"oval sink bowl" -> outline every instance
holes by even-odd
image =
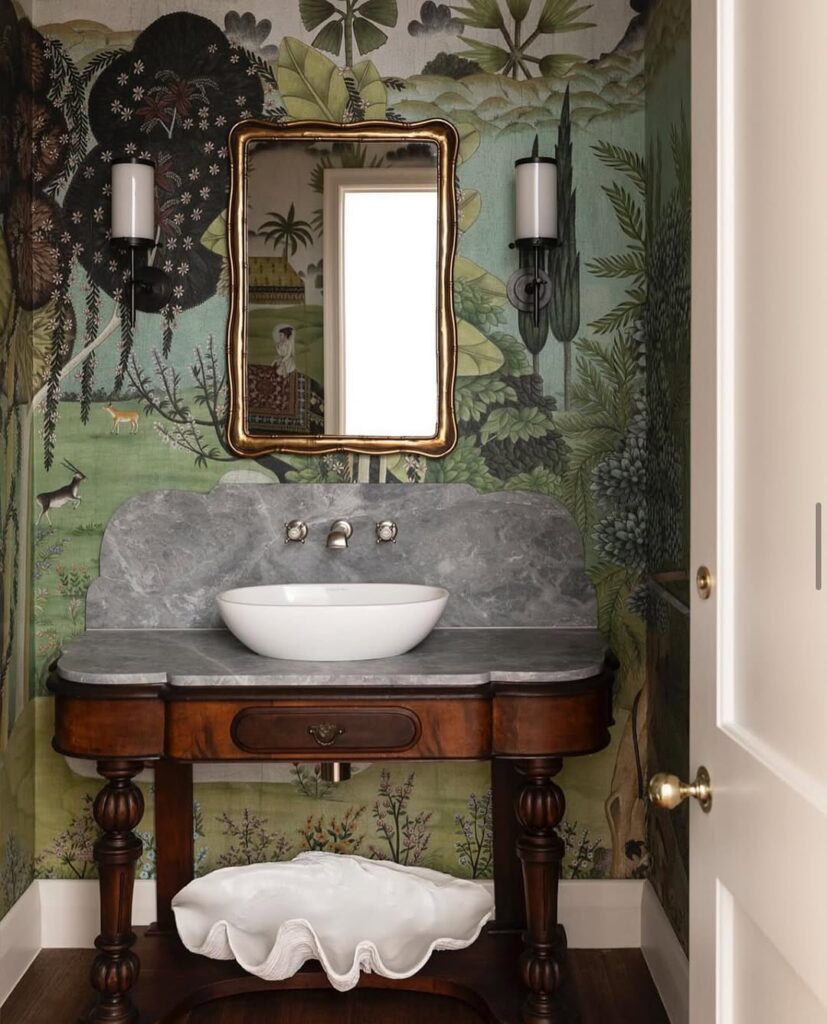
[[[341,584],[291,584],[237,588],[218,594],[217,601],[221,616],[228,629],[251,650],[266,657],[305,661],[336,661],[367,660],[396,656],[413,648],[429,634],[441,616],[449,595],[447,590],[432,585],[345,583]]]

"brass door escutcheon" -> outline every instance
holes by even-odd
[[[653,805],[663,809],[672,810],[679,806],[688,796],[696,799],[705,813],[711,809],[712,797],[711,781],[708,771],[704,766],[699,766],[694,782],[690,784],[682,782],[677,775],[666,773],[658,773],[649,780],[648,793],[649,800]]]

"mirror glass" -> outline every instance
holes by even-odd
[[[249,144],[247,160],[246,239],[248,257],[246,354],[247,430],[252,435],[355,435],[369,437],[432,437],[438,430],[438,305],[439,241],[438,146],[432,142],[294,139],[268,139]]]
[[[457,239],[457,131],[449,122],[436,119],[419,122],[370,121],[341,124],[318,121],[266,122],[246,119],[235,124],[229,134],[231,173],[228,224],[230,291],[228,358],[230,393],[227,438],[232,450],[243,457],[282,452],[309,454],[348,451],[369,454],[414,452],[438,458],[452,450],[458,436],[452,398],[457,364],[457,333],[452,301],[452,271]]]

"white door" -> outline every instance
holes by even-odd
[[[818,564],[817,507],[822,502],[827,524],[827,0],[696,0],[693,4],[693,83],[692,566],[709,565],[715,582],[708,601],[693,594],[691,626],[691,760],[709,769],[714,797],[709,815],[695,803],[691,812],[690,1004],[691,1024],[813,1024],[827,1021],[827,569]]]

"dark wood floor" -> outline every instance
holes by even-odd
[[[372,990],[357,990],[344,994],[329,991],[263,992],[213,1001],[174,1024],[423,1024],[482,1024],[477,1012],[460,1002],[442,996]],[[571,976],[580,1006],[581,1024],[668,1024],[667,1018],[639,950],[572,950],[569,954]],[[89,950],[43,950],[0,1011],[1,1024],[76,1024],[77,1018],[89,1005],[88,971],[94,952]]]

